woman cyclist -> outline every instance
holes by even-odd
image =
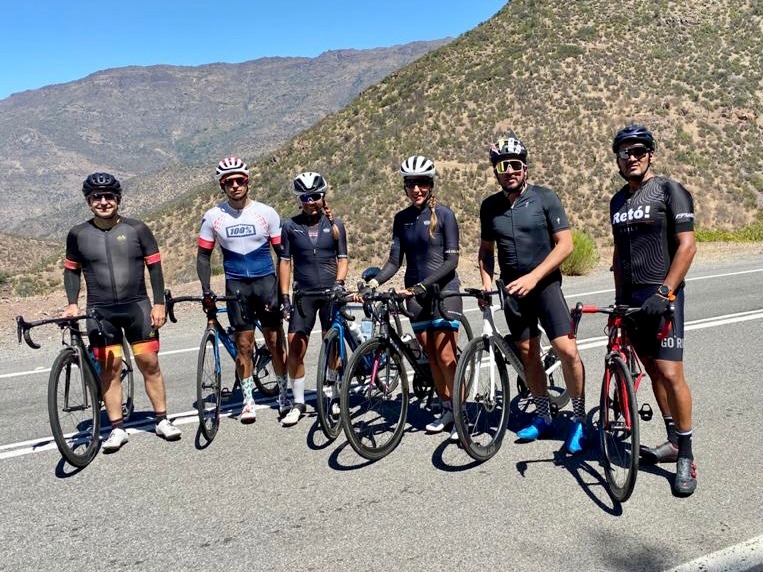
[[[437,304],[432,305],[432,286],[438,284],[442,291],[457,291],[460,284],[456,270],[459,257],[459,232],[455,215],[448,207],[437,204],[434,191],[436,170],[432,159],[417,155],[405,159],[400,168],[405,193],[411,205],[395,214],[392,232],[392,242],[388,259],[378,275],[366,284],[372,289],[389,280],[406,260],[406,270],[404,280],[407,310],[413,315],[411,325],[420,345],[426,351],[436,391],[443,404],[443,411],[440,417],[425,427],[428,432],[441,432],[453,424],[451,396],[456,366],[456,344],[459,321],[453,318],[462,312],[461,297],[446,298],[441,304],[448,315],[443,317]],[[453,427],[449,439],[457,441],[457,434]]]
[[[299,310],[293,309],[288,290],[293,261],[294,275],[293,291],[297,297],[299,291],[312,291],[334,288],[343,290],[349,263],[345,228],[341,220],[334,218],[326,202],[327,182],[321,174],[314,172],[303,172],[293,180],[293,191],[301,206],[301,212],[284,223],[281,238],[281,252],[278,267],[282,315],[289,321],[287,370],[292,386],[294,405],[282,421],[283,425],[290,426],[297,423],[305,411],[305,400],[304,396],[305,374],[304,360],[310,336],[318,314],[324,336],[331,325],[330,306],[324,298],[305,296],[301,298]],[[328,376],[336,375],[336,371],[329,370]]]

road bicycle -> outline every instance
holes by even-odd
[[[523,364],[519,349],[511,337],[502,335],[494,323],[494,309],[508,308],[509,312],[517,312],[514,298],[506,295],[503,281],[497,280],[497,290],[489,292],[474,288],[466,289],[462,295],[476,297],[483,309],[483,328],[482,335],[471,340],[464,349],[458,363],[454,379],[453,399],[454,421],[461,445],[472,458],[478,461],[487,461],[500,449],[508,424],[510,412],[510,393],[511,375],[516,376],[519,399],[526,399],[530,396]],[[550,344],[541,346],[541,359],[545,372],[553,415],[570,400],[566,386],[558,384],[563,378],[561,370],[561,361]],[[492,295],[498,295],[499,305],[495,307],[491,306]]]
[[[227,312],[227,308],[218,308],[217,302],[239,302],[239,296],[183,296],[173,297],[170,290],[165,290],[165,301],[168,318],[174,323],[178,322],[174,313],[175,304],[183,302],[199,302],[207,318],[207,326],[202,335],[197,364],[197,398],[196,405],[198,413],[201,433],[209,443],[213,440],[219,428],[221,405],[242,384],[236,372],[233,387],[229,389],[222,386],[222,371],[220,355],[221,344],[235,362],[238,353],[233,337],[234,331],[232,327],[224,327],[218,319],[218,314]],[[265,343],[258,344],[255,336],[252,355],[253,365],[253,380],[260,393],[267,397],[272,397],[278,394],[277,382],[270,369],[272,358],[271,353]],[[255,321],[256,331],[262,332],[260,322]]]
[[[415,336],[406,342],[394,328],[390,328],[390,313],[398,312],[411,317],[403,305],[404,296],[393,291],[385,292],[365,293],[363,297],[379,327],[376,335],[362,343],[352,354],[346,369],[340,392],[340,415],[342,427],[351,446],[359,455],[375,462],[390,453],[400,442],[406,423],[410,398],[407,365],[413,370],[413,385],[415,394],[419,400],[431,399],[433,384],[431,372],[426,355],[415,341]],[[468,320],[459,313],[460,328],[467,339],[471,339],[472,333]],[[458,294],[458,292],[435,292],[431,301],[439,305],[442,299]]]
[[[86,319],[94,319],[100,334],[104,335],[99,316],[95,310],[83,315],[45,319],[28,322],[21,316],[16,316],[18,341],[24,340],[29,347],[36,349],[42,347],[31,339],[31,329],[48,324],[57,324],[62,331],[62,348],[53,363],[49,376],[47,397],[49,421],[54,440],[63,458],[73,466],[80,468],[87,466],[96,455],[100,446],[101,414],[103,399],[99,373],[100,366],[93,356],[78,323]],[[120,379],[122,394],[122,415],[125,422],[134,411],[134,378],[128,343],[123,338]]]
[[[583,314],[603,313],[608,316],[606,331],[608,339],[600,397],[598,429],[606,479],[613,498],[620,502],[628,500],[634,489],[639,466],[639,454],[640,440],[639,419],[649,421],[653,415],[652,407],[645,403],[639,408],[637,403],[636,392],[645,375],[641,362],[625,331],[625,321],[641,309],[618,304],[605,307],[591,306],[578,302],[571,312],[573,331],[575,336]],[[664,326],[657,335],[657,339],[664,339],[672,328],[672,304],[664,320]]]
[[[294,293],[296,310],[303,315],[302,302],[303,298],[322,298],[328,303],[331,320],[331,325],[322,339],[317,365],[316,392],[316,408],[321,429],[329,440],[334,441],[341,431],[341,424],[339,412],[339,399],[341,383],[350,355],[364,340],[373,336],[377,326],[374,322],[370,311],[366,310],[361,326],[351,327],[356,317],[347,311],[347,303],[353,299],[354,295],[343,290],[329,289],[307,291],[299,290]],[[396,316],[395,327],[399,334],[403,331],[398,317]]]

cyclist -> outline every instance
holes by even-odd
[[[483,200],[480,209],[481,239],[478,258],[483,288],[490,291],[493,278],[496,245],[501,278],[506,284],[506,292],[517,301],[517,316],[507,309],[505,313],[510,333],[519,348],[536,413],[531,423],[516,433],[521,440],[532,441],[551,433],[552,423],[545,373],[540,358],[540,332],[538,324],[542,325],[561,360],[563,372],[573,407],[573,420],[564,446],[571,453],[581,452],[585,441],[585,424],[584,371],[575,340],[569,337],[570,327],[569,311],[561,289],[562,277],[559,267],[573,250],[572,234],[564,209],[556,193],[543,187],[527,183],[527,148],[511,130],[505,138],[501,138],[490,147],[489,158],[501,190]]]
[[[668,441],[654,448],[642,448],[642,457],[651,462],[678,462],[673,487],[676,494],[689,496],[696,489],[697,481],[692,449],[692,396],[684,375],[683,360],[684,325],[684,280],[697,250],[693,228],[694,213],[692,196],[684,187],[672,179],[655,175],[651,167],[656,146],[652,132],[642,125],[631,124],[618,131],[613,140],[612,146],[620,174],[627,182],[610,200],[610,214],[614,240],[613,264],[617,302],[642,307],[642,312],[634,316],[636,328],[630,328],[630,337],[653,383],[654,394],[666,425]],[[674,306],[673,327],[670,336],[658,343],[656,336],[660,322],[672,301]]]
[[[95,320],[88,320],[86,324],[90,345],[100,368],[100,379],[106,412],[111,424],[111,433],[102,446],[105,452],[117,451],[128,441],[122,414],[122,395],[120,379],[123,336],[130,343],[137,365],[144,378],[146,392],[154,409],[156,434],[170,441],[180,439],[181,431],[167,418],[165,385],[158,361],[159,341],[158,329],[165,324],[164,283],[160,253],[154,236],[144,223],[119,215],[122,192],[120,183],[112,174],[97,172],[89,175],[83,183],[82,191],[94,217],[72,228],[67,237],[64,267],[64,283],[68,304],[63,313],[66,317],[79,315],[78,302],[83,271],[87,286],[87,310],[98,310],[102,335]],[[153,307],[148,298],[144,275],[144,264],[148,269],[153,298]]]
[[[216,168],[216,178],[227,199],[208,210],[203,217],[198,241],[197,270],[204,297],[213,296],[210,284],[211,272],[210,258],[216,242],[220,244],[223,260],[226,296],[241,295],[242,304],[228,304],[228,314],[231,326],[235,329],[234,339],[237,349],[236,370],[240,380],[244,401],[240,419],[243,424],[256,421],[252,359],[255,315],[260,319],[266,344],[272,355],[272,362],[279,388],[279,415],[287,413],[285,351],[278,300],[278,287],[270,247],[278,255],[280,251],[281,227],[279,216],[273,208],[249,197],[249,171],[247,165],[237,157],[232,156],[221,159]]]
[[[317,314],[320,319],[323,336],[331,325],[330,307],[324,298],[302,296],[298,310],[293,309],[288,291],[292,265],[294,270],[293,290],[296,299],[300,291],[312,291],[331,288],[343,291],[349,263],[345,228],[341,220],[335,218],[326,202],[327,182],[321,174],[314,172],[303,172],[293,180],[293,192],[301,206],[301,212],[286,222],[283,226],[281,237],[281,252],[278,270],[283,318],[289,321],[288,338],[288,371],[292,386],[294,405],[281,423],[287,426],[296,424],[305,411],[304,387],[305,383],[304,359]],[[328,371],[329,381],[337,381],[336,369]]]
[[[388,259],[376,277],[366,284],[373,289],[391,278],[402,265],[404,256],[407,264],[404,280],[407,309],[413,316],[411,326],[420,346],[427,354],[435,389],[443,404],[443,414],[425,427],[428,432],[440,432],[451,426],[450,440],[457,441],[451,398],[456,365],[458,320],[451,319],[462,312],[461,297],[450,297],[441,302],[447,316],[441,315],[438,305],[433,303],[431,286],[437,283],[442,291],[458,291],[460,284],[456,270],[459,257],[459,229],[454,213],[449,207],[438,204],[434,192],[436,169],[432,160],[420,155],[405,158],[400,168],[405,193],[411,205],[395,214],[392,232],[392,242]]]

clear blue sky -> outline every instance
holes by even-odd
[[[269,0],[121,0],[72,0],[68,2],[53,0],[14,0],[4,3],[0,26],[0,100],[16,92],[74,80],[103,69],[133,65],[195,65],[218,62],[236,63],[268,56],[316,56],[327,50],[351,48],[363,49],[457,36],[491,17],[506,4],[506,0]]]

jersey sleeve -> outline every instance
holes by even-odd
[[[144,256],[145,264],[149,266],[161,262],[161,258],[157,241],[151,231],[145,223],[140,222],[137,226],[137,231],[142,251]]]
[[[493,201],[491,196],[482,201],[479,214],[480,222],[480,236],[482,241],[489,242],[495,242],[496,238],[493,227],[491,212],[491,205]]]
[[[78,244],[77,236],[73,229],[68,232],[66,243],[66,251],[64,263],[64,268],[68,270],[77,271],[81,269],[82,258]]]
[[[449,208],[442,208],[442,227],[444,246],[444,254],[459,254],[459,230],[456,218],[454,212]]]
[[[570,226],[562,202],[557,194],[549,189],[544,189],[543,194],[543,204],[549,230],[551,234],[568,229]]]
[[[266,221],[268,226],[269,240],[272,245],[277,245],[281,244],[282,234],[281,220],[277,212],[272,207],[267,210],[267,217]]]
[[[197,243],[199,247],[209,250],[213,250],[215,245],[215,233],[213,225],[213,216],[212,216],[211,210],[206,212],[202,219],[200,231]]]
[[[668,194],[666,203],[668,211],[667,214],[674,227],[675,234],[694,230],[694,209],[692,196],[686,188],[676,181],[669,180],[666,187]]]
[[[289,261],[291,257],[290,249],[289,232],[291,224],[287,221],[282,228],[281,234],[280,243],[281,248],[279,258],[282,260]]]

